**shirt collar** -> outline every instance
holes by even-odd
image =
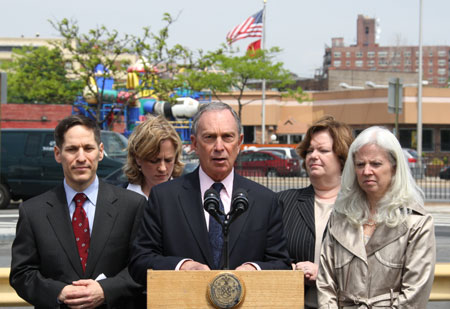
[[[199,174],[201,193],[202,198],[203,200],[204,193],[216,182],[208,176],[204,171],[200,164],[199,170]],[[234,167],[232,170],[226,178],[221,181],[221,182],[224,186],[226,195],[227,195],[230,199],[232,194],[233,189],[234,173]]]
[[[89,187],[82,191],[87,197],[91,204],[95,206],[96,204],[98,193],[99,181],[97,175],[94,180]],[[66,195],[67,204],[70,205],[73,200],[74,196],[78,193],[82,193],[76,191],[67,184],[66,179],[64,179],[64,187]]]

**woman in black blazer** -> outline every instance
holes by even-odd
[[[328,219],[340,188],[341,174],[348,152],[349,147],[353,139],[350,128],[345,124],[336,120],[331,116],[324,116],[312,125],[308,130],[303,140],[297,148],[297,152],[304,160],[303,166],[309,175],[311,185],[301,189],[291,189],[278,193],[278,203],[281,208],[287,241],[288,249],[294,270],[302,270],[305,275],[305,308],[317,308],[317,296],[315,282],[317,278],[321,244]]]

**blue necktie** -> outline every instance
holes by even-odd
[[[212,251],[214,263],[214,268],[219,269],[220,262],[221,258],[224,239],[223,238],[222,227],[218,221],[211,216],[210,215],[209,224],[209,239]],[[222,183],[214,183],[212,186],[213,189],[216,190],[219,195],[220,203],[220,210],[224,213],[224,207],[221,199],[220,198],[220,192],[224,187]],[[220,216],[221,220],[224,221],[224,216]]]

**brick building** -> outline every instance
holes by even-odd
[[[326,48],[324,57],[323,68],[323,76],[328,79],[329,72],[334,70],[339,71],[345,70],[362,71],[367,71],[368,76],[371,72],[393,72],[412,73],[417,76],[419,64],[419,46],[381,46],[376,43],[376,20],[362,15],[358,15],[357,24],[357,40],[356,45],[345,46],[343,38],[332,38],[332,46]],[[423,80],[426,80],[431,87],[447,87],[449,76],[449,62],[450,46],[423,46]],[[360,86],[357,82],[355,85]]]

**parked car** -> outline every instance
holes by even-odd
[[[56,162],[54,158],[54,147],[55,145],[53,129],[1,129],[1,172],[0,195],[0,209],[8,206],[11,199],[15,200],[22,199],[24,200],[40,194],[52,188],[61,182],[63,178],[63,171],[61,165]],[[101,178],[122,167],[124,158],[126,158],[126,153],[127,139],[123,137],[119,133],[102,131],[102,140],[105,146],[105,156],[98,166],[97,175]]]
[[[419,164],[418,159],[418,154],[416,150],[415,149],[407,148],[402,148],[406,160],[410,168],[412,174],[415,179],[420,179],[424,177],[425,175],[425,171],[426,165],[425,165],[422,160],[422,164]]]
[[[241,151],[235,163],[236,172],[243,176],[266,176],[270,177],[281,176],[298,176],[300,173],[300,162],[296,159],[291,159],[284,157],[281,153],[272,151],[264,151],[260,150],[256,151],[252,150]]]
[[[439,176],[440,179],[450,179],[450,166],[445,166],[447,167],[443,167],[440,171]]]
[[[300,172],[296,175],[294,176],[307,176],[307,175],[306,171],[302,168],[303,159],[299,156],[295,149],[290,147],[277,147],[273,146],[275,147],[253,147],[248,150],[259,151],[268,151],[280,153],[284,157],[291,160],[298,160],[300,168]]]

